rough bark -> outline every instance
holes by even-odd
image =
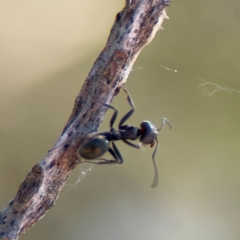
[[[59,147],[49,152],[41,162],[34,165],[19,188],[18,192],[14,198],[0,213],[0,239],[16,240],[31,227],[41,218],[45,215],[48,210],[53,207],[61,189],[67,180],[70,173],[80,162],[76,154],[77,150],[84,140],[84,135],[97,131],[107,109],[100,103],[110,103],[112,99],[119,91],[122,85],[125,83],[134,62],[141,50],[152,40],[156,33],[161,27],[163,20],[168,18],[165,11],[165,7],[169,6],[170,2],[166,0],[127,0],[126,5],[122,11],[118,13],[112,28],[106,45],[95,62],[79,94],[76,99],[72,113],[63,131],[61,136],[54,145]]]

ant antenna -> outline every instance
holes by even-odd
[[[155,149],[152,155],[152,157],[154,168],[154,178],[152,183],[151,188],[155,188],[157,186],[159,179],[159,174],[157,165],[155,160],[155,156],[159,146],[159,141],[158,143],[157,137],[155,140],[157,144]],[[171,130],[172,126],[170,122],[166,118],[162,118],[162,122],[161,126],[156,130],[159,131],[160,131],[164,125],[166,122]]]
[[[157,131],[160,131],[166,122],[171,130],[172,129],[172,125],[168,120],[167,118],[162,118],[162,123],[160,127],[160,128],[157,129]]]
[[[155,188],[157,186],[159,179],[159,174],[157,165],[155,160],[155,156],[159,145],[157,138],[155,140],[157,143],[156,147],[152,155],[152,157],[154,168],[154,178],[152,183],[151,188]]]

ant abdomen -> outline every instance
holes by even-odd
[[[110,142],[103,136],[99,136],[96,138],[92,138],[85,141],[82,146],[78,149],[79,156],[87,160],[93,159],[97,159],[101,157],[109,148],[110,146]]]

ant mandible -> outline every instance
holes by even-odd
[[[79,159],[83,158],[87,161],[80,161],[83,162],[87,162],[97,164],[111,164],[116,163],[123,164],[123,159],[120,152],[113,141],[121,140],[128,145],[135,148],[139,149],[141,147],[127,140],[136,140],[139,138],[140,142],[144,145],[150,145],[150,147],[154,147],[155,141],[157,144],[152,156],[154,167],[154,178],[153,182],[151,186],[153,188],[157,186],[158,182],[158,171],[157,166],[155,161],[155,157],[159,144],[157,139],[158,133],[162,128],[165,123],[167,123],[171,130],[172,126],[171,123],[165,118],[162,119],[162,125],[158,128],[151,122],[146,120],[141,123],[139,128],[134,126],[128,125],[123,125],[130,117],[134,113],[135,109],[134,103],[132,98],[127,90],[123,86],[123,90],[127,93],[127,99],[132,109],[124,115],[120,121],[118,125],[118,129],[115,129],[113,126],[118,114],[118,109],[110,105],[104,103],[100,103],[109,108],[114,110],[113,116],[110,121],[110,132],[99,132],[91,138],[87,139],[79,149],[78,148],[77,154]],[[113,157],[112,161],[100,157],[108,151]],[[110,145],[111,142],[112,148]],[[88,161],[93,160],[95,161]]]

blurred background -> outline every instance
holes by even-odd
[[[165,30],[158,32],[153,42],[143,50],[134,66],[127,83],[127,88],[130,92],[136,105],[136,111],[128,123],[138,126],[142,120],[149,120],[160,126],[162,117],[168,118],[174,126],[171,131],[166,124],[159,134],[160,148],[156,156],[160,174],[160,182],[156,189],[150,189],[153,177],[153,167],[151,157],[153,149],[148,147],[138,150],[121,143],[117,144],[125,160],[123,165],[102,166],[80,165],[74,170],[53,209],[20,239],[53,239],[85,239],[92,240],[96,239],[181,240],[213,240],[240,239],[240,164],[239,160],[240,152],[239,144],[240,140],[240,86],[239,82],[240,70],[240,2],[232,0],[194,1],[173,1],[167,12],[170,18],[162,24]],[[124,0],[78,1],[80,0],[0,1],[0,163],[0,208],[4,207],[15,195],[19,186],[33,165],[42,160],[58,138],[72,110],[74,101],[96,58],[104,46],[116,14],[124,7]],[[130,107],[121,91],[112,104],[119,108],[120,116],[124,115]],[[109,122],[112,112],[108,111],[100,129],[105,131],[109,129]]]

